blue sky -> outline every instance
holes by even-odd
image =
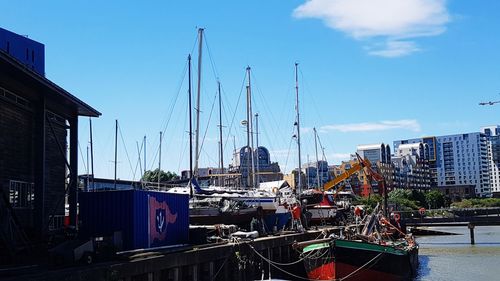
[[[185,70],[187,54],[193,52],[195,71],[197,54],[195,47],[197,27],[205,27],[207,44],[204,48],[201,117],[202,134],[208,128],[200,157],[200,166],[218,166],[217,147],[216,106],[209,123],[209,118],[219,78],[223,86],[225,163],[230,162],[234,136],[237,147],[246,143],[245,131],[239,124],[244,118],[244,93],[238,103],[247,64],[252,67],[254,112],[260,112],[260,144],[269,148],[273,161],[279,161],[283,170],[290,171],[297,164],[296,149],[292,140],[294,116],[294,62],[299,62],[299,80],[303,134],[303,162],[314,159],[314,139],[310,128],[317,127],[329,163],[338,163],[356,150],[356,145],[382,142],[389,143],[397,139],[478,131],[482,125],[499,124],[500,106],[478,106],[481,101],[500,100],[500,33],[499,2],[494,0],[473,1],[457,0],[387,0],[191,1],[55,1],[1,1],[2,11],[0,26],[44,43],[46,47],[46,76],[103,113],[101,117],[94,120],[95,172],[97,177],[113,177],[113,149],[114,120],[118,118],[120,125],[118,177],[126,179],[138,178],[136,142],[141,142],[144,135],[148,137],[147,168],[156,168],[159,132],[166,128],[162,151],[162,168],[178,172],[188,167],[187,125],[187,79]],[[80,121],[80,172],[84,172],[88,142],[88,120],[83,117]]]

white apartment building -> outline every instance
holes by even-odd
[[[427,144],[421,143],[402,144],[395,148],[394,155],[391,160],[394,167],[394,187],[399,188],[426,190],[430,188],[430,180],[431,176],[429,168],[429,148]]]
[[[479,197],[490,197],[492,193],[490,182],[490,178],[488,150],[488,143],[486,135],[478,132],[470,133],[402,140],[395,141],[394,144],[395,151],[400,145],[417,143],[421,142],[428,145],[430,157],[429,165],[433,179],[431,182],[434,187],[443,188],[444,193],[451,196],[455,194],[461,196],[467,196],[473,193]]]
[[[388,163],[390,163],[390,160],[391,154],[389,145],[386,145],[383,143],[379,144],[377,144],[361,145],[357,146],[357,152],[360,156],[360,157],[364,159],[368,159],[373,165],[377,164],[377,162]],[[351,157],[355,160],[357,158],[354,156]]]
[[[500,125],[495,125],[493,126],[486,126],[481,128],[481,132],[485,135],[487,139],[488,159],[488,163],[490,178],[490,184],[493,197],[494,196],[500,196],[500,168],[499,170],[500,162]]]

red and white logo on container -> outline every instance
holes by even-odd
[[[165,202],[160,202],[155,198],[151,196],[149,199],[149,206],[150,214],[149,212],[150,238],[150,242],[161,241],[165,240],[168,224],[172,224],[176,222],[177,214],[172,214],[167,203]]]

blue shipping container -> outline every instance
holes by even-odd
[[[124,250],[155,247],[178,244],[187,244],[189,239],[189,199],[188,195],[149,191],[135,190],[123,190],[119,191],[84,192],[79,193],[79,209],[80,231],[83,237],[112,236],[115,231],[122,231],[123,246]]]

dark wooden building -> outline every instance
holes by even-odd
[[[37,244],[43,244],[53,232],[61,228],[65,211],[65,202],[69,203],[70,215],[70,224],[76,226],[77,203],[77,180],[78,116],[98,117],[100,113],[43,76],[29,68],[5,52],[0,50],[0,251],[14,253],[21,247]]]

